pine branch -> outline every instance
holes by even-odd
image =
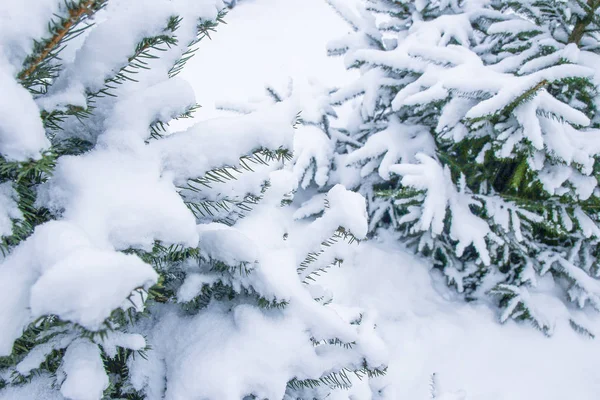
[[[38,54],[33,59],[26,61],[27,67],[22,70],[17,76],[21,82],[25,87],[30,87],[36,82],[35,75],[39,68],[49,60],[56,57],[55,52],[68,36],[73,34],[77,35],[82,32],[73,32],[72,29],[84,18],[91,15],[96,12],[104,6],[108,0],[85,0],[76,5],[70,4],[67,5],[68,11],[68,17],[55,24],[50,28],[52,35],[49,39],[44,40],[42,47],[38,50]]]

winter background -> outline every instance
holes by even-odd
[[[557,324],[551,337],[546,337],[527,323],[499,322],[498,310],[485,302],[466,302],[448,286],[440,272],[430,269],[430,263],[406,249],[391,235],[382,232],[374,239],[341,246],[338,251],[345,261],[317,278],[323,298],[334,298],[338,313],[348,322],[361,312],[360,346],[373,360],[385,359],[388,374],[374,379],[374,386],[384,389],[385,399],[490,400],[594,400],[600,398],[600,342],[572,330],[567,324]],[[195,399],[195,392],[213,399],[233,399],[249,386],[258,393],[281,393],[297,358],[317,371],[330,369],[327,353],[317,362],[302,344],[305,324],[318,331],[320,323],[333,332],[349,333],[314,306],[294,280],[277,273],[276,263],[285,263],[286,257],[277,258],[282,247],[279,224],[311,210],[272,211],[288,189],[285,175],[271,175],[274,185],[252,215],[238,223],[235,231],[213,224],[187,226],[186,209],[174,207],[164,219],[146,223],[134,219],[104,227],[101,216],[90,223],[84,214],[106,207],[136,214],[135,197],[156,196],[155,210],[178,202],[171,196],[173,187],[150,174],[146,186],[135,175],[123,177],[123,203],[114,203],[75,172],[86,166],[92,179],[109,185],[109,178],[101,173],[115,158],[88,159],[89,164],[61,163],[56,186],[46,191],[50,204],[69,209],[71,199],[62,197],[64,187],[92,193],[77,199],[83,205],[66,214],[66,222],[92,233],[89,243],[75,243],[88,251],[84,258],[95,259],[97,242],[103,251],[147,245],[148,236],[173,228],[159,239],[179,243],[192,237],[211,244],[208,256],[230,264],[251,262],[263,254],[275,254],[264,258],[264,281],[236,281],[277,298],[292,294],[291,314],[301,310],[289,320],[269,319],[247,306],[235,314],[235,330],[226,310],[216,307],[190,321],[179,320],[168,306],[158,306],[159,323],[135,327],[154,343],[148,362],[137,358],[131,382],[153,399],[160,399],[164,375],[174,388],[166,396],[178,400]],[[190,118],[175,121],[169,128],[173,133],[194,126],[211,130],[213,117],[242,136],[258,137],[262,127],[261,115],[236,123],[230,106],[254,98],[258,104],[264,99],[266,86],[286,88],[291,80],[300,93],[312,84],[338,87],[353,81],[357,76],[347,71],[341,58],[327,57],[327,43],[349,32],[348,26],[324,0],[241,0],[199,49],[179,77],[191,84],[201,108]],[[66,363],[58,370],[66,376],[59,391],[44,374],[31,378],[31,385],[0,388],[0,400],[49,399],[97,399],[109,385],[94,349],[65,336]],[[310,235],[345,224],[357,237],[366,234],[365,221],[352,213],[362,208],[359,198],[336,185],[327,195],[328,202],[341,210],[325,215],[321,225],[289,225],[290,246],[301,255],[319,245],[321,238]],[[0,330],[6,329],[1,346],[11,346],[20,329],[36,317],[47,314],[69,315],[84,327],[98,327],[103,318],[91,319],[77,307],[69,308],[71,292],[55,295],[52,285],[65,277],[56,274],[37,286],[37,315],[11,313],[8,306],[0,310]],[[70,249],[49,250],[56,236],[72,239],[81,233],[71,227],[53,225],[22,251],[17,253],[0,273],[0,299],[17,309],[29,300],[13,299],[13,279],[20,265],[37,265],[36,251],[51,259]],[[175,141],[155,146],[178,177],[190,178],[190,169],[209,170],[202,165],[169,159],[169,151],[178,146],[188,149],[189,160],[194,160],[194,142]],[[333,390],[328,399],[372,400],[370,382],[352,377],[353,387]],[[123,141],[109,129],[102,143],[120,150],[129,146],[148,157],[143,159],[150,167],[156,161],[136,136]],[[191,274],[177,294],[179,300],[191,300],[209,277]],[[130,349],[144,347],[133,340],[140,336],[112,337],[100,343],[105,350],[126,344]],[[277,134],[287,122],[287,112],[276,113],[266,130],[273,133],[272,144],[279,145]],[[154,271],[142,268],[130,279],[148,286],[157,280]],[[43,361],[38,354],[19,364],[18,371],[26,375]],[[131,290],[126,282],[117,286],[116,302],[108,310],[115,309]],[[73,294],[104,295],[90,279],[81,278],[88,286]],[[132,239],[112,232],[127,232],[135,223],[147,230]],[[121,125],[136,126],[135,118],[117,112]],[[600,329],[600,316],[591,313],[587,325]],[[124,160],[137,174],[141,168],[136,158]],[[247,247],[249,237],[260,239],[260,248]],[[259,178],[240,184],[255,189],[260,186]],[[220,382],[224,368],[229,371],[228,382]],[[372,326],[383,341],[374,340]],[[236,250],[226,249],[224,237]],[[151,206],[139,215],[152,215]],[[237,158],[234,148],[228,159]],[[290,336],[277,337],[275,330]],[[340,108],[341,120],[347,110]],[[69,273],[71,265],[61,264]]]
[[[431,397],[430,385],[433,374],[446,396],[442,399],[471,400],[596,399],[600,397],[600,344],[576,333],[565,325],[549,339],[529,327],[510,321],[500,326],[497,314],[485,305],[467,304],[453,295],[443,282],[442,277],[430,272],[427,263],[418,259],[391,240],[376,242],[362,242],[340,269],[330,271],[321,278],[333,292],[337,302],[366,308],[376,313],[376,324],[391,352],[391,360],[387,377],[398,399],[427,399]],[[285,82],[290,78],[299,81],[313,79],[335,86],[351,81],[352,77],[344,68],[341,58],[326,57],[327,42],[348,32],[348,26],[327,3],[321,0],[244,0],[227,14],[227,25],[221,25],[211,41],[203,43],[198,55],[182,74],[194,87],[198,101],[203,107],[197,114],[197,118],[210,118],[225,113],[214,108],[215,102],[243,98],[252,98],[263,94],[265,86]],[[208,63],[202,59],[216,59],[220,62]]]

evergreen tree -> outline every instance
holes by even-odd
[[[598,261],[598,155],[600,151],[597,109],[598,11],[600,2],[545,0],[421,0],[415,1],[369,0],[364,3],[329,1],[350,24],[355,32],[330,45],[330,54],[345,54],[346,66],[360,70],[360,79],[332,95],[332,103],[353,102],[354,112],[346,131],[362,145],[346,154],[345,164],[358,166],[366,184],[378,187],[378,201],[368,195],[369,211],[378,226],[391,225],[408,246],[430,257],[451,284],[468,299],[492,299],[502,308],[501,319],[529,320],[546,334],[551,334],[556,323],[566,321],[579,332],[593,335],[586,326],[586,305],[600,310],[600,289]]]
[[[347,389],[356,378],[384,374],[385,352],[367,313],[335,305],[329,295],[311,282],[322,262],[337,263],[335,243],[363,238],[368,233],[364,198],[338,185],[328,190],[320,216],[300,225],[287,205],[299,181],[281,166],[290,157],[298,108],[286,101],[252,115],[201,122],[182,132],[172,132],[168,125],[173,119],[190,117],[197,106],[190,86],[175,76],[194,53],[198,42],[212,31],[223,16],[221,0],[136,1],[132,0],[45,0],[30,6],[17,0],[1,4],[0,15],[12,15],[14,23],[0,29],[0,87],[0,228],[2,256],[0,260],[0,398],[15,399],[229,399],[324,398],[333,390]]]

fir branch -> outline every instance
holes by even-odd
[[[569,319],[569,323],[572,329],[578,333],[591,339],[595,339],[596,335],[586,328],[572,319]]]
[[[178,60],[174,64],[168,73],[169,77],[173,77],[179,74],[186,64],[195,54],[198,48],[194,46],[207,37],[211,40],[210,33],[215,32],[215,28],[221,23],[225,23],[224,18],[227,13],[225,10],[221,10],[218,14],[215,20],[198,21],[196,38],[189,43],[186,50]]]
[[[263,297],[259,297],[257,301],[257,305],[259,308],[266,309],[282,309],[286,307],[290,303],[286,300],[278,300],[275,298],[271,300],[268,299]]]
[[[75,31],[73,30],[83,19],[92,15],[103,7],[108,0],[82,0],[78,4],[67,2],[68,18],[63,18],[57,23],[51,23],[49,29],[51,33],[51,37],[41,42],[36,50],[37,55],[31,56],[25,61],[25,65],[21,71],[17,76],[23,86],[30,89],[38,83],[47,84],[39,75],[39,71],[52,59],[56,58],[61,45],[67,40],[78,36],[85,28]]]
[[[310,284],[309,280],[310,281],[316,282],[316,278],[320,276],[321,276],[322,273],[326,273],[330,269],[334,267],[341,267],[343,263],[343,259],[336,258],[334,261],[327,265],[323,267],[314,270],[304,276],[303,283],[306,284]]]
[[[301,278],[304,284],[309,284],[309,281],[315,281],[320,274],[326,272],[331,268],[336,266],[340,267],[343,263],[343,259],[336,258],[329,264],[323,267],[312,269],[313,264],[317,262],[322,254],[324,254],[327,248],[335,244],[340,240],[343,240],[350,244],[358,240],[353,234],[342,227],[339,227],[333,235],[321,243],[321,248],[317,251],[308,253],[299,265],[297,269],[297,272]]]
[[[194,114],[201,106],[198,104],[193,104],[180,114],[173,116],[170,120],[166,121],[157,119],[150,124],[150,138],[154,139],[158,139],[163,138],[168,131],[167,129],[172,121],[183,119],[193,118]]]
[[[236,275],[247,276],[251,274],[254,269],[254,265],[248,262],[241,262],[236,265],[229,265],[223,262],[218,260],[209,259],[205,260],[210,266],[210,270],[214,272],[222,273],[227,273],[231,275]]]
[[[36,206],[37,194],[35,188],[40,184],[45,182],[50,177],[55,166],[58,155],[53,149],[45,152],[39,160],[17,161],[7,161],[0,155],[0,183],[7,182],[11,182],[13,187],[17,194],[17,205],[23,217],[22,219],[13,221],[13,228],[11,236],[0,238],[0,251],[3,255],[7,255],[11,248],[17,245],[28,237],[37,225],[47,221],[50,217],[47,209]]]
[[[345,342],[341,340],[338,338],[330,339],[316,340],[315,338],[311,338],[312,343],[313,342],[314,347],[325,345],[337,346],[341,347],[345,349],[352,349],[356,344],[356,342]]]
[[[174,33],[179,27],[182,18],[176,16],[171,16],[161,34],[143,39],[138,43],[132,55],[128,57],[127,62],[115,75],[105,80],[103,88],[94,92],[87,92],[88,102],[92,102],[93,98],[98,97],[106,97],[104,96],[116,97],[115,91],[118,86],[128,81],[135,82],[138,81],[131,76],[136,74],[138,69],[149,69],[147,60],[159,58],[154,52],[163,52],[178,43],[177,38]]]
[[[72,116],[81,122],[91,116],[93,111],[93,107],[89,106],[85,108],[77,106],[68,105],[65,110],[60,110],[56,109],[49,112],[43,109],[40,115],[45,128],[51,131],[59,131],[63,130],[62,125],[67,118],[68,117]],[[51,140],[55,138],[53,134],[47,133]]]
[[[208,200],[198,201],[194,200],[190,201],[183,201],[197,219],[217,217],[216,222],[220,222],[232,226],[236,219],[233,217],[236,215],[242,218],[246,213],[251,211],[254,205],[258,204],[260,197],[248,193],[242,200],[238,201],[228,199],[216,200]],[[219,215],[223,213],[227,214],[225,216]]]
[[[302,379],[295,378],[288,382],[288,388],[293,389],[313,389],[325,385],[332,389],[342,389],[346,390],[352,388],[352,383],[348,375],[353,373],[359,380],[366,376],[370,378],[386,375],[387,368],[369,368],[364,360],[362,368],[352,370],[348,368],[343,368],[338,371],[331,372],[317,379],[310,378],[301,380]]]
[[[579,45],[590,24],[594,22],[596,10],[600,7],[600,0],[587,0],[586,6],[587,10],[586,15],[582,18],[578,18],[568,39],[568,43],[573,43]]]
[[[207,172],[201,177],[190,179],[187,186],[179,188],[197,192],[201,191],[201,186],[211,188],[213,183],[224,183],[228,181],[237,179],[237,175],[241,174],[243,170],[253,172],[252,165],[267,165],[271,162],[276,161],[291,160],[292,154],[289,150],[281,148],[274,151],[264,148],[260,148],[249,155],[240,157],[238,166],[224,166],[213,169]]]
[[[186,247],[182,245],[174,244],[167,246],[158,241],[154,245],[152,251],[148,252],[136,249],[130,249],[123,252],[127,254],[135,254],[141,258],[145,262],[150,264],[157,270],[161,271],[174,264],[180,263],[190,259],[198,261],[200,260],[200,256],[199,249],[192,247]]]

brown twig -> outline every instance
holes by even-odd
[[[600,2],[596,0],[587,0],[587,6],[589,7],[589,11],[583,19],[578,19],[575,25],[573,30],[569,36],[568,42],[573,43],[578,45],[582,38],[589,24],[593,21],[595,13],[600,4]]]
[[[33,60],[28,68],[19,73],[18,78],[21,80],[27,79],[48,56],[56,46],[60,43],[70,30],[79,20],[84,14],[89,13],[90,8],[95,4],[97,0],[87,0],[77,8],[69,10],[69,18],[45,45],[40,55]]]

